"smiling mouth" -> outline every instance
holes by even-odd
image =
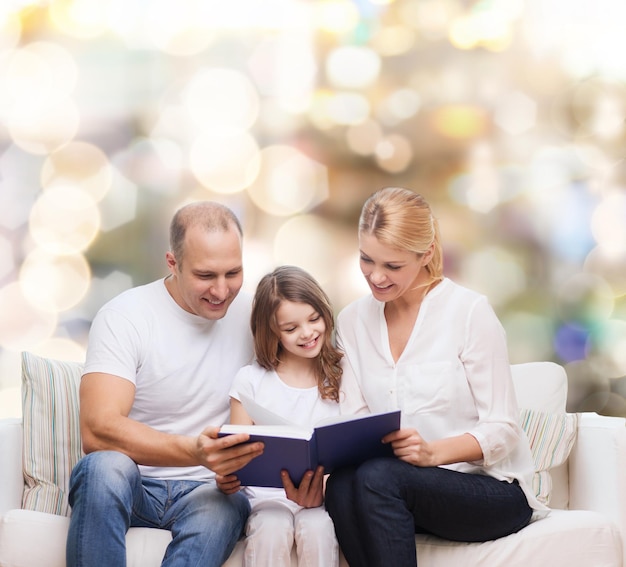
[[[310,348],[316,345],[319,339],[319,336],[314,339],[306,343],[299,345],[303,348]]]

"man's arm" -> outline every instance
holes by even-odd
[[[129,381],[117,376],[101,373],[89,373],[82,378],[80,388],[80,421],[83,450],[87,453],[99,450],[114,450],[126,454],[138,464],[156,466],[187,466],[202,465],[224,476],[238,470],[263,451],[263,443],[242,443],[250,438],[246,433],[217,438],[219,426],[209,426],[196,437],[163,433],[128,417],[135,396],[135,386]]]

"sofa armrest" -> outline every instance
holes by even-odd
[[[0,460],[0,516],[4,515],[8,510],[21,508],[24,481],[22,469],[22,423],[20,418],[0,419],[0,445],[2,453]]]
[[[612,520],[626,538],[626,418],[603,416],[590,412],[580,414],[578,436],[569,459],[569,508],[574,509],[582,509],[600,512]]]

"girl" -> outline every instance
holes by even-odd
[[[340,414],[338,405],[342,354],[333,346],[332,337],[334,326],[333,312],[327,296],[314,279],[303,270],[292,266],[282,266],[262,278],[258,285],[253,303],[251,322],[256,359],[255,363],[241,369],[235,379],[231,393],[231,424],[253,424],[240,400],[242,394],[251,397],[260,405],[298,425],[309,426],[326,417]],[[331,567],[339,565],[339,552],[332,522],[323,505],[323,467],[316,471],[308,471],[297,490],[285,472],[283,479],[285,489],[248,487],[244,490],[249,496],[252,510],[246,528],[244,567],[269,565],[278,567],[291,565],[291,551],[295,540],[299,565],[310,567]],[[223,492],[230,493],[239,489],[239,483],[235,475],[218,479]]]

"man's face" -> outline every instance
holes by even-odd
[[[217,231],[209,232],[199,226],[192,226],[187,231],[185,238],[182,268],[170,251],[166,254],[166,259],[172,276],[168,289],[176,302],[184,309],[189,312],[209,320],[216,320],[224,317],[230,305],[240,291],[243,281],[242,248],[241,238],[236,228],[232,227],[226,232]]]

